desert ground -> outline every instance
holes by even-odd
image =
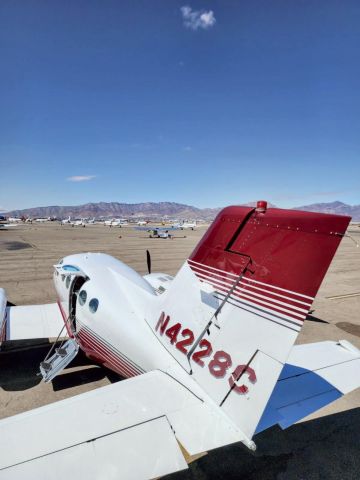
[[[285,431],[274,427],[256,436],[257,452],[251,453],[239,443],[213,452],[191,465],[189,470],[168,477],[175,480],[256,479],[307,479],[360,479],[360,388]],[[153,270],[174,275],[206,230],[204,226],[194,231],[177,231],[174,239],[151,239],[146,232],[137,231],[130,227],[106,227],[102,225],[88,225],[84,228],[50,222],[42,224],[26,224],[0,231],[0,287],[5,288],[9,302],[19,305],[55,302],[55,293],[52,283],[52,266],[65,255],[87,251],[108,253],[127,263],[142,274],[146,273],[146,249],[151,252]],[[39,362],[43,360],[51,343],[46,339],[8,344],[0,354],[0,419],[8,416],[120,380],[117,375],[90,362],[80,354],[70,366],[50,384],[44,384],[37,375]],[[360,243],[360,227],[352,226],[348,233],[354,238],[344,237],[313,305],[314,309],[298,338],[298,343],[346,339],[360,349],[360,248],[356,247],[354,240]]]

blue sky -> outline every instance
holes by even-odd
[[[353,204],[360,203],[360,61],[360,5],[359,1],[311,0],[194,1],[160,0],[61,0],[57,2],[42,0],[1,0],[0,5],[0,52],[1,64],[0,87],[0,209],[8,209],[57,204],[66,205],[100,201],[140,202],[145,201],[174,201],[204,207],[213,207],[265,198],[282,207],[339,199]],[[92,177],[72,182],[70,177]]]

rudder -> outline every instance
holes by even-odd
[[[349,217],[279,209],[267,208],[265,202],[258,202],[257,208],[233,206],[221,211],[174,280],[171,288],[162,301],[160,319],[158,314],[154,327],[165,347],[182,365],[249,438],[251,438],[310,307],[349,222]]]

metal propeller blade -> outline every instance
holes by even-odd
[[[148,273],[151,274],[151,256],[149,250],[146,250],[147,263]]]

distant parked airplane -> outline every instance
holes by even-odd
[[[22,222],[22,219],[18,217],[9,217],[8,220],[8,222],[13,223],[18,223]]]
[[[195,229],[197,225],[196,222],[185,222],[180,225],[180,229],[184,230],[185,229],[189,229],[193,230]]]
[[[75,220],[72,224],[73,227],[78,226],[85,227],[86,225],[86,223],[84,219],[82,218],[78,220]]]
[[[190,229],[193,230],[196,228],[197,224],[196,222],[181,222],[183,223],[178,223],[173,225],[174,228],[178,228],[182,230],[186,229]]]
[[[0,225],[0,229],[6,229],[12,227],[16,227],[20,224],[16,223],[13,223],[9,224],[1,223]]]
[[[104,225],[112,227],[116,226],[119,227],[123,226],[128,225],[128,223],[126,219],[113,219],[111,220],[106,220],[104,223]]]
[[[166,239],[168,238],[170,239],[174,236],[168,231],[171,230],[175,230],[171,228],[161,227],[156,227],[148,229],[149,228],[139,227],[134,227],[138,230],[146,231],[149,233],[149,237],[152,238],[161,238]]]

